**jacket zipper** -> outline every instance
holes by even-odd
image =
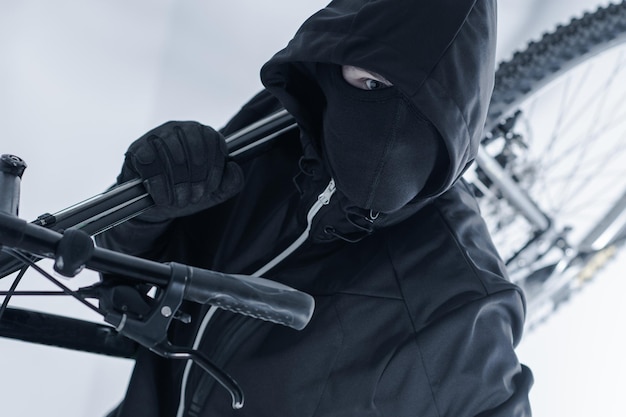
[[[307,226],[301,235],[288,247],[281,253],[264,266],[255,272],[252,276],[258,276],[262,275],[274,267],[285,259],[304,243],[309,236],[313,219],[323,206],[328,205],[332,196],[336,189],[334,180],[332,178],[327,187],[318,197],[316,201],[307,213]]]
[[[335,181],[331,178],[329,183],[322,193],[318,195],[317,199],[308,212],[306,217],[307,223],[306,228],[296,240],[282,252],[261,268],[251,275],[258,276],[262,275],[277,265],[289,256],[297,249],[308,239],[314,218],[317,214],[324,206],[328,205],[332,196],[336,190]],[[193,348],[197,350],[208,325],[218,307],[212,305],[203,318],[202,322],[194,339]],[[191,367],[193,361],[187,361],[182,378],[179,405],[177,413],[177,417],[182,417],[184,412],[185,394],[187,382]]]

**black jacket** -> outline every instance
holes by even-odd
[[[181,396],[187,416],[457,416],[530,416],[527,394],[533,379],[528,369],[519,364],[514,351],[523,330],[524,300],[519,289],[506,280],[506,270],[492,244],[471,192],[459,177],[475,156],[492,85],[496,1],[336,0],[305,23],[289,45],[270,60],[261,71],[267,89],[250,101],[222,132],[229,133],[283,106],[298,119],[301,134],[288,134],[276,147],[241,165],[246,176],[245,188],[237,197],[204,212],[154,227],[133,219],[98,238],[101,245],[163,261],[173,260],[230,273],[259,274],[308,292],[316,298],[316,309],[309,326],[300,331],[189,303],[183,308],[194,316],[192,324],[175,324],[170,337],[175,344],[192,345],[200,327],[197,346],[238,381],[247,396],[243,410],[232,411],[227,393],[212,378],[195,366],[185,369],[185,363],[160,358],[147,351],[140,352],[127,395],[117,416],[176,416]],[[310,69],[312,63],[357,65],[380,73],[400,88],[440,132],[447,151],[447,164],[435,180],[435,185],[397,212],[377,215],[352,207],[340,188],[326,194],[327,204],[316,203],[330,183],[332,169],[319,155],[318,106],[323,104]]]

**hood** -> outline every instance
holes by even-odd
[[[323,103],[320,89],[308,68],[313,64],[319,63],[356,66],[378,73],[393,83],[432,124],[443,138],[448,157],[448,168],[440,171],[427,197],[443,193],[456,181],[473,161],[476,155],[492,90],[495,65],[496,18],[496,0],[336,0],[306,20],[286,47],[273,56],[261,69],[261,78],[264,85],[296,119],[303,130],[314,136],[320,130],[316,125],[319,108]]]

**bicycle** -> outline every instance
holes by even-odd
[[[534,128],[531,101],[554,110],[554,99],[537,94],[549,87],[563,87],[566,93],[574,81],[565,81],[568,74],[588,80],[601,51],[615,58],[615,66],[603,65],[600,70],[612,70],[611,77],[597,76],[600,80],[615,80],[624,63],[624,43],[626,36],[626,2],[621,2],[598,10],[557,29],[501,65],[496,72],[496,84],[486,127],[486,134],[474,169],[467,173],[466,179],[474,188],[495,241],[504,258],[513,280],[525,289],[529,304],[528,326],[532,328],[593,277],[618,250],[625,237],[626,186],[623,179],[611,180],[611,191],[600,208],[596,203],[597,195],[588,195],[594,202],[584,206],[592,211],[585,218],[596,217],[583,225],[578,224],[580,217],[563,211],[582,205],[577,199],[586,193],[574,194],[554,205],[548,205],[539,192],[539,187],[558,183],[556,177],[543,177],[557,162],[538,159],[536,149],[545,157],[549,151],[574,158],[569,170],[581,175],[573,186],[575,190],[585,186],[590,173],[578,169],[583,165],[589,171],[590,165],[582,160],[595,155],[583,145],[576,154],[564,153],[557,142],[560,137],[551,135],[548,148],[542,148],[534,134],[547,131]],[[7,308],[0,323],[0,335],[45,344],[122,357],[132,357],[137,341],[119,336],[111,326],[86,323],[73,319]],[[151,203],[140,183],[127,184],[53,215],[43,215],[33,223],[38,226],[54,230],[76,229],[88,234],[96,234],[148,208]],[[296,128],[288,114],[282,111],[229,138],[232,157],[245,157],[250,149],[258,150],[261,144],[271,146],[285,132]],[[610,153],[614,157],[599,161],[608,173],[607,159],[619,174],[622,169],[619,157],[624,157],[624,151],[619,149],[619,136],[607,136],[615,144]],[[619,86],[616,82],[604,95],[605,103],[619,103]],[[19,262],[1,261],[3,276],[14,273],[13,269],[27,259],[21,257]],[[6,199],[3,190],[4,212],[15,212],[15,197]],[[560,126],[571,126],[574,120],[565,120],[562,112],[550,119]],[[58,329],[69,329],[83,338],[71,338],[55,334]],[[39,328],[26,330],[19,324],[39,320]],[[65,272],[72,273],[82,267],[84,259],[79,259]],[[613,114],[615,131],[620,127],[619,115]],[[17,246],[18,242],[3,239],[3,246]],[[570,98],[564,110],[572,110],[574,102]],[[27,247],[37,255],[46,255],[39,249]],[[4,295],[19,295],[14,288]],[[577,96],[585,105],[592,101]],[[173,310],[167,320],[175,319]],[[159,285],[170,281],[160,278]],[[91,288],[82,293],[93,295]],[[55,245],[61,238],[55,235]],[[575,121],[582,122],[580,115]]]

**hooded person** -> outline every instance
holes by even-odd
[[[316,307],[311,321],[302,332],[195,303],[184,304],[182,309],[192,317],[191,324],[173,323],[169,336],[173,344],[196,348],[239,383],[246,395],[244,408],[233,411],[226,392],[210,375],[192,363],[161,358],[146,349],[139,352],[126,397],[111,416],[455,416],[530,416],[528,393],[533,380],[530,371],[518,361],[514,350],[522,335],[525,307],[521,290],[507,280],[506,269],[493,246],[470,189],[460,177],[476,156],[493,83],[496,18],[496,0],[336,0],[306,20],[289,44],[264,65],[260,74],[266,89],[253,98],[220,132],[193,122],[170,122],[151,131],[130,146],[118,182],[141,176],[156,202],[156,208],[97,237],[100,245],[162,261],[176,261],[224,272],[264,276],[314,295]],[[261,154],[237,164],[227,159],[223,137],[284,107],[296,120],[299,126]]]

